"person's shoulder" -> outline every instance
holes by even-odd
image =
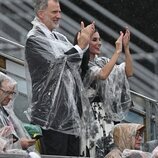
[[[152,154],[148,152],[146,152],[139,150],[128,149],[124,149],[123,154],[122,152],[122,157],[125,158],[151,158],[151,156]]]
[[[53,31],[59,40],[63,41],[68,42],[68,40],[66,36],[61,33],[57,31]]]
[[[36,44],[43,43],[47,44],[48,43],[47,40],[45,33],[39,28],[37,26],[36,28],[32,28],[27,35],[26,45],[27,45],[31,44],[29,45]]]
[[[98,59],[105,62],[109,62],[110,59],[104,56],[100,57],[98,57]]]
[[[104,56],[96,56],[94,59],[94,61],[98,62],[99,61],[105,62],[109,62],[110,59]]]
[[[66,38],[66,36],[61,33],[57,31],[53,31],[55,34],[63,37]]]
[[[105,157],[106,158],[121,158],[122,156],[121,157],[122,153],[119,149],[115,148],[109,152]]]
[[[31,38],[40,37],[45,37],[46,36],[42,30],[38,27],[34,28],[33,28],[28,32],[27,37],[27,39]]]
[[[103,57],[95,57],[93,61],[89,62],[89,66],[97,66],[102,67],[109,62],[109,58]]]

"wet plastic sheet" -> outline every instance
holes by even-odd
[[[97,57],[93,60],[95,61],[90,61],[89,66],[89,70],[85,77],[84,82],[84,86],[86,87],[87,93],[88,94],[91,101],[97,96],[101,99],[100,100],[103,104],[103,105],[107,119],[115,121],[120,121],[124,119],[128,111],[131,104],[131,97],[129,89],[129,85],[125,72],[125,63],[123,63],[119,65],[115,65],[112,71],[106,80],[103,80],[97,79],[98,74],[103,66],[109,61],[109,59],[105,57]]]
[[[126,149],[123,151],[122,158],[152,158],[152,154],[148,152],[144,152],[139,150],[134,150]]]
[[[144,151],[151,152],[158,146],[158,140],[150,140],[152,141],[147,141],[144,145]]]

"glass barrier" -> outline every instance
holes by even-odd
[[[13,41],[0,36],[0,42],[2,43],[1,46],[0,51],[2,51],[6,56],[10,56],[17,59],[24,60],[24,46],[20,44],[17,44],[19,43]]]
[[[20,154],[0,154],[0,158],[28,158],[28,156],[25,155],[25,156],[24,155],[20,155]],[[81,158],[81,157],[73,157],[73,156],[41,155],[41,158]],[[86,158],[85,156],[84,158]],[[83,157],[82,157],[83,158]]]

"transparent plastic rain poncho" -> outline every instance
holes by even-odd
[[[13,110],[14,101],[15,99],[15,95],[10,102],[6,105],[4,105],[3,100],[5,99],[6,95],[3,91],[0,96],[0,142],[2,141],[4,148],[5,152],[10,152],[14,151],[10,149],[18,149],[13,153],[18,153],[22,151],[18,150],[20,151],[17,150],[22,148],[18,140],[23,137],[26,138],[30,138],[30,137],[27,132],[24,128],[21,121],[17,118]],[[13,91],[17,92],[16,88],[17,88],[16,84],[17,85],[16,81],[1,72],[0,73],[0,81],[1,85],[0,88],[6,91],[10,90]],[[5,88],[3,83],[3,85],[2,86],[3,81],[7,81],[7,84],[5,84]],[[17,142],[13,142],[13,138],[17,138]],[[4,89],[6,88],[7,86],[7,89]]]
[[[158,145],[152,152],[152,158],[158,158]]]
[[[138,150],[135,150],[125,149],[122,154],[122,158],[156,158],[151,156],[153,155],[151,153]]]
[[[128,155],[132,154],[131,153],[130,151],[135,151],[135,142],[137,131],[143,132],[144,128],[144,125],[135,123],[120,123],[116,125],[115,125],[112,132],[115,146],[105,157],[106,158],[123,158],[123,154],[124,156],[124,158]],[[139,154],[140,153],[136,154],[139,155]],[[130,150],[125,150],[128,149]],[[137,158],[136,156],[135,158]]]
[[[153,140],[145,142],[143,148],[144,146],[143,150],[148,152],[152,152],[158,145],[158,140]]]
[[[85,96],[83,85],[78,71],[81,60],[82,54],[79,54],[73,46],[67,39],[67,38],[58,32],[54,31],[50,32],[45,25],[40,22],[36,17],[33,22],[33,29],[29,32],[26,44],[25,56],[26,60],[26,73],[28,84],[29,104],[28,114],[30,114],[30,118],[32,123],[40,125],[43,129],[51,129],[65,133],[70,134],[76,135],[80,135],[83,131],[85,129],[89,127],[93,121],[93,114],[88,100]]]
[[[131,104],[131,97],[129,89],[129,85],[125,72],[125,63],[123,63],[119,65],[115,65],[112,71],[108,77],[107,79],[103,80],[98,79],[98,76],[102,67],[109,61],[109,59],[105,57],[95,57],[94,60],[89,62],[89,69],[84,79],[84,85],[89,98],[91,102],[95,99],[93,98],[99,97],[100,103],[102,101],[105,112],[106,120],[120,121],[125,118]]]

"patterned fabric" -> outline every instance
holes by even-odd
[[[107,118],[104,111],[103,106],[101,102],[93,102],[92,105],[92,107],[94,114],[97,126],[97,131],[95,137],[94,135],[92,136],[96,138],[94,140],[90,139],[90,145],[91,145],[89,149],[92,150],[96,150],[95,153],[96,158],[103,158],[110,150],[113,144],[113,138],[112,140],[111,130],[114,125],[113,122],[106,119]]]

